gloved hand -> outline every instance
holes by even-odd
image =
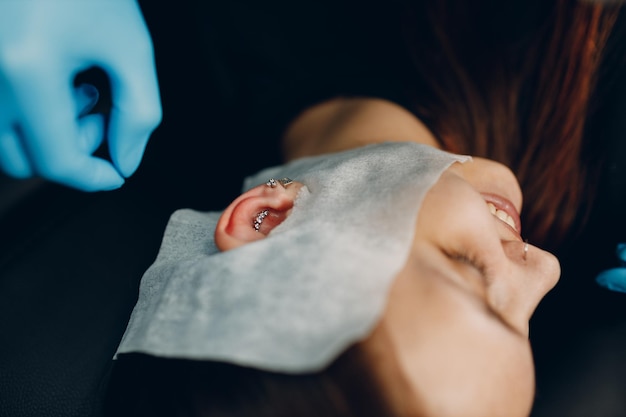
[[[122,186],[125,177],[132,175],[140,163],[149,137],[161,120],[161,108],[151,38],[136,0],[0,0],[0,168],[12,177],[25,178],[36,175],[86,191],[108,190]],[[104,139],[103,119],[99,114],[82,117],[83,111],[97,93],[93,88],[84,86],[74,89],[74,79],[78,73],[95,66],[100,67],[108,76],[111,84],[112,106]],[[91,154],[105,138],[112,161],[103,160]]]
[[[596,278],[596,282],[604,288],[614,291],[626,293],[626,243],[621,243],[617,245],[616,253],[622,266],[614,268],[601,272]]]

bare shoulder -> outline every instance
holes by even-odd
[[[293,120],[286,130],[283,139],[283,149],[287,160],[301,157],[345,150],[369,144],[390,141],[411,141],[439,147],[435,138],[422,122],[404,107],[387,100],[375,98],[335,98],[310,107]]]

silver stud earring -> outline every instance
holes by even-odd
[[[269,179],[266,185],[270,187],[271,188],[275,188],[279,182],[283,187],[286,187],[294,181],[287,177],[284,177],[284,178],[277,180],[273,178]]]
[[[283,187],[286,187],[294,181],[287,177],[285,177],[280,180],[277,180],[280,182]]]

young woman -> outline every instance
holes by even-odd
[[[385,294],[385,306],[367,332],[335,351],[330,363],[297,372],[267,366],[212,356],[204,362],[182,355],[153,353],[182,359],[163,361],[127,353],[117,360],[150,379],[138,385],[121,366],[117,379],[139,388],[140,407],[148,414],[183,410],[190,415],[434,415],[528,415],[532,401],[532,363],[526,328],[530,314],[543,295],[554,283],[559,270],[553,257],[525,243],[508,227],[518,224],[510,207],[522,208],[505,171],[488,173],[486,183],[476,183],[462,171],[473,163],[454,163],[428,191],[416,215],[411,246]],[[400,106],[357,88],[325,98],[296,117],[285,132],[283,144],[287,161],[339,153],[368,144],[386,142],[419,142],[451,151],[492,158],[510,166],[521,180],[527,199],[524,234],[533,241],[557,245],[583,220],[593,191],[600,159],[595,146],[584,135],[602,51],[615,15],[602,4],[572,1],[495,3],[450,0],[445,2],[399,2],[393,12],[365,14],[387,22],[365,20],[374,38],[392,22],[404,22],[394,48],[410,59],[410,66],[392,66],[403,83]],[[263,240],[273,218],[267,209],[254,204],[244,217],[223,217],[241,221],[245,233],[269,245],[296,216],[297,210]],[[299,245],[294,244],[283,251],[268,251],[264,259],[281,272]],[[502,207],[502,219],[495,219],[483,195],[486,189],[513,202]],[[239,244],[221,247],[234,255],[260,244],[242,238]],[[314,259],[316,268],[329,265],[315,252],[302,252],[295,259]],[[283,352],[289,337],[274,339],[269,351]],[[372,232],[380,217],[366,217],[361,229]],[[283,172],[300,181],[315,196],[315,188],[306,178]],[[389,167],[383,172],[371,170],[367,179],[398,171]],[[472,308],[497,318],[483,323]],[[509,184],[505,193],[496,186],[499,179]],[[475,259],[492,258],[489,269]],[[488,217],[493,227],[475,227]],[[269,192],[288,192],[295,183]],[[336,239],[348,248],[357,241]],[[463,244],[460,252],[446,246],[455,243]],[[124,352],[151,352],[126,346]],[[230,240],[217,232],[216,243]],[[354,203],[345,212],[369,204]],[[344,199],[354,189],[342,187]],[[257,284],[253,279],[248,284],[253,294]],[[462,286],[448,285],[454,276]],[[195,264],[189,257],[183,269]],[[325,218],[323,210],[311,216]],[[125,399],[122,388],[116,393]]]
[[[176,409],[181,415],[276,416],[528,416],[534,399],[534,370],[527,323],[537,305],[559,278],[557,258],[523,241],[520,214],[523,195],[511,170],[491,160],[461,157],[435,149],[435,139],[420,121],[397,105],[381,100],[338,100],[313,107],[298,117],[286,132],[285,144],[290,163],[261,172],[247,181],[245,192],[220,213],[201,213],[183,209],[172,216],[157,262],[144,275],[139,301],[118,352],[119,373],[114,379],[112,400],[114,415],[166,415]],[[266,180],[289,177],[298,181]]]

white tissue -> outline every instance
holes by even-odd
[[[213,241],[213,232],[220,213],[178,210],[170,218],[157,259],[142,277],[139,298],[117,353],[140,352],[163,357],[222,361],[272,371],[295,373],[315,371],[324,368],[348,347],[369,334],[383,313],[390,284],[407,259],[412,242],[417,214],[424,196],[446,168],[455,162],[470,159],[413,143],[383,143],[334,154],[301,159],[281,166],[264,170],[246,180],[244,190],[265,183],[268,179],[288,177],[304,184],[291,215],[266,238],[227,252],[218,252]]]

